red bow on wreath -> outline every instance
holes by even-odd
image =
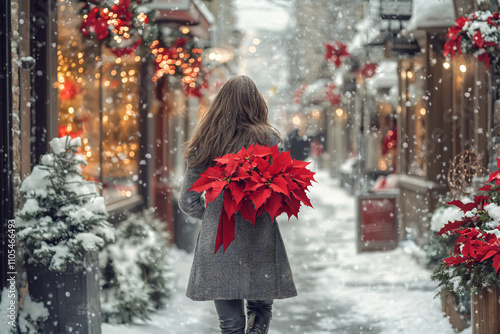
[[[240,211],[242,218],[255,224],[258,217],[267,212],[273,219],[284,212],[290,217],[297,216],[302,202],[306,205],[312,207],[305,191],[314,179],[315,173],[305,168],[309,163],[291,159],[290,152],[280,153],[276,146],[271,147],[251,144],[248,149],[242,148],[237,154],[227,154],[222,157],[214,159],[216,163],[205,171],[189,190],[201,193],[206,190],[205,196],[207,203],[212,202],[223,192],[223,204],[216,236],[215,253],[223,245],[223,253],[235,238],[235,214]]]

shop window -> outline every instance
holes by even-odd
[[[102,193],[109,204],[138,194],[139,155],[139,79],[140,57],[133,54],[116,58],[105,46],[98,47],[95,40],[84,40],[80,29],[81,21],[80,7],[73,1],[58,1],[58,43],[57,47],[58,73],[56,84],[59,94],[58,104],[59,136],[69,135],[82,138],[82,154],[86,157],[88,165],[84,168],[83,173],[87,178],[103,184]]]
[[[402,106],[405,116],[403,122],[403,126],[405,130],[402,143],[404,152],[404,170],[407,174],[422,177],[426,176],[427,168],[426,126],[428,110],[427,103],[428,97],[426,93],[426,71],[421,58],[417,58],[403,63],[401,74],[402,84]]]

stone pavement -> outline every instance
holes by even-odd
[[[269,334],[372,333],[403,333],[408,334],[453,333],[446,319],[441,317],[439,300],[435,299],[434,283],[429,280],[430,272],[419,265],[401,248],[388,252],[356,253],[356,219],[354,198],[338,187],[336,180],[329,178],[325,171],[317,174],[318,184],[314,184],[310,194],[314,209],[302,208],[298,220],[293,218],[289,221],[283,216],[278,219],[287,250],[298,291],[298,297],[275,301],[272,321]],[[192,255],[177,251],[172,251],[173,265],[177,279],[174,283],[174,292],[167,308],[153,315],[151,320],[128,326],[103,324],[103,334],[157,333],[202,334],[220,333],[213,302],[193,302],[184,296]]]

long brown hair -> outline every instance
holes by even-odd
[[[225,154],[238,152],[243,146],[247,147],[256,142],[261,145],[267,144],[271,131],[279,137],[279,132],[269,123],[267,106],[264,99],[251,79],[244,75],[233,77],[227,81],[219,91],[207,112],[203,115],[192,137],[188,142],[184,155],[189,167],[208,167],[212,162],[214,158]]]

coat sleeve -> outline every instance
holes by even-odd
[[[180,192],[179,207],[182,211],[193,218],[202,219],[205,211],[205,201],[201,194],[194,191],[188,191],[191,187],[199,178],[202,170],[198,168],[187,168],[185,173]]]
[[[278,145],[277,147],[280,153],[284,151],[284,144],[282,140],[275,134],[271,132],[269,140],[269,146],[273,146]]]

